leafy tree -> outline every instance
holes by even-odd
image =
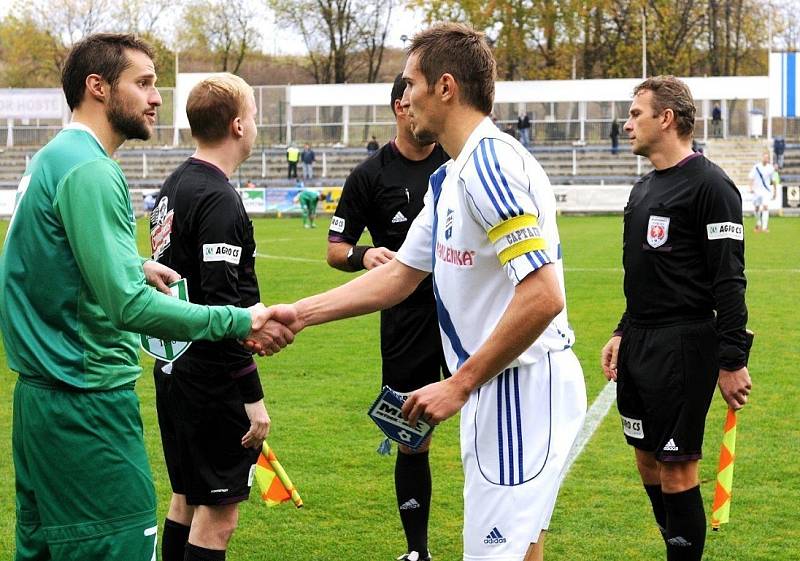
[[[52,62],[55,58],[52,52],[53,41],[46,32],[40,29],[35,23],[28,19],[21,19],[15,16],[7,16],[0,23],[0,58],[3,62],[0,66],[0,87],[55,87],[59,86],[60,76]]]

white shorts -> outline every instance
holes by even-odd
[[[766,195],[758,194],[754,194],[752,201],[753,202],[753,206],[756,208],[763,206],[767,203],[769,199]]]
[[[569,451],[583,423],[586,411],[586,393],[581,365],[571,350],[549,353],[535,364],[509,368],[471,394],[461,413],[461,447],[465,478],[464,497],[465,507],[463,537],[465,561],[522,561],[531,543],[537,542],[540,531],[548,526]]]

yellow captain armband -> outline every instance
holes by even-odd
[[[520,215],[501,222],[487,232],[489,238],[495,247],[499,259],[502,265],[517,257],[533,251],[547,249],[547,242],[542,236],[537,217],[533,215]]]

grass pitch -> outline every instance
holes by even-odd
[[[268,510],[255,495],[242,505],[239,526],[229,549],[228,559],[255,561],[391,560],[406,550],[393,496],[394,457],[381,457],[374,451],[382,438],[365,414],[380,386],[377,314],[306,329],[293,345],[276,357],[258,360],[273,428],[269,441],[299,489],[306,506],[299,511],[287,505]],[[798,309],[800,302],[800,220],[772,218],[770,234],[752,234],[753,220],[746,220],[749,325],[757,334],[750,363],[754,386],[750,403],[739,416],[731,522],[708,536],[705,559],[717,561],[789,561],[799,559],[800,525],[797,514],[800,501],[800,417],[797,413]],[[546,542],[548,560],[638,561],[664,558],[663,547],[634,467],[632,452],[626,445],[613,407],[565,480]],[[599,353],[623,309],[621,257],[621,216],[560,217],[570,320],[577,334],[576,352],[583,365],[590,403],[606,383],[599,369]],[[340,284],[354,277],[325,265],[327,219],[320,220],[318,229],[305,230],[298,219],[256,219],[255,223],[259,257],[257,267],[264,302],[290,301]],[[429,545],[436,560],[451,561],[461,559],[462,477],[458,446],[458,423],[456,417],[437,428],[431,451],[434,488]],[[14,547],[14,487],[10,445],[12,393],[15,377],[2,363],[0,384],[0,482],[0,558],[11,558]],[[150,358],[142,360],[144,373],[137,386],[159,501],[159,518],[163,521],[170,493],[156,422]],[[707,517],[710,511],[725,405],[717,394],[709,415],[702,475]],[[139,223],[140,251],[147,253],[147,223]]]

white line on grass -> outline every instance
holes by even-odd
[[[268,254],[256,253],[256,256],[261,258],[299,262],[316,263],[326,263],[326,260],[287,256],[274,255]],[[604,272],[623,273],[623,268],[595,268],[565,267],[565,272]],[[747,269],[745,273],[800,273],[800,269],[793,269],[772,268],[768,269]]]
[[[622,273],[624,269],[620,268],[585,267],[564,267],[564,272],[587,272],[591,273],[595,272],[608,273]],[[791,273],[795,274],[800,273],[800,269],[794,268],[760,268],[756,269],[746,269],[744,273]]]
[[[607,414],[616,396],[616,384],[613,382],[608,382],[589,408],[583,425],[571,449],[565,466],[562,472],[562,478],[566,476],[572,465],[593,435],[599,425]]]
[[[304,258],[300,257],[283,256],[279,256],[266,254],[256,253],[256,256],[269,259],[274,259],[279,260],[301,262],[316,263],[320,263],[324,264],[327,262],[325,260]]]

